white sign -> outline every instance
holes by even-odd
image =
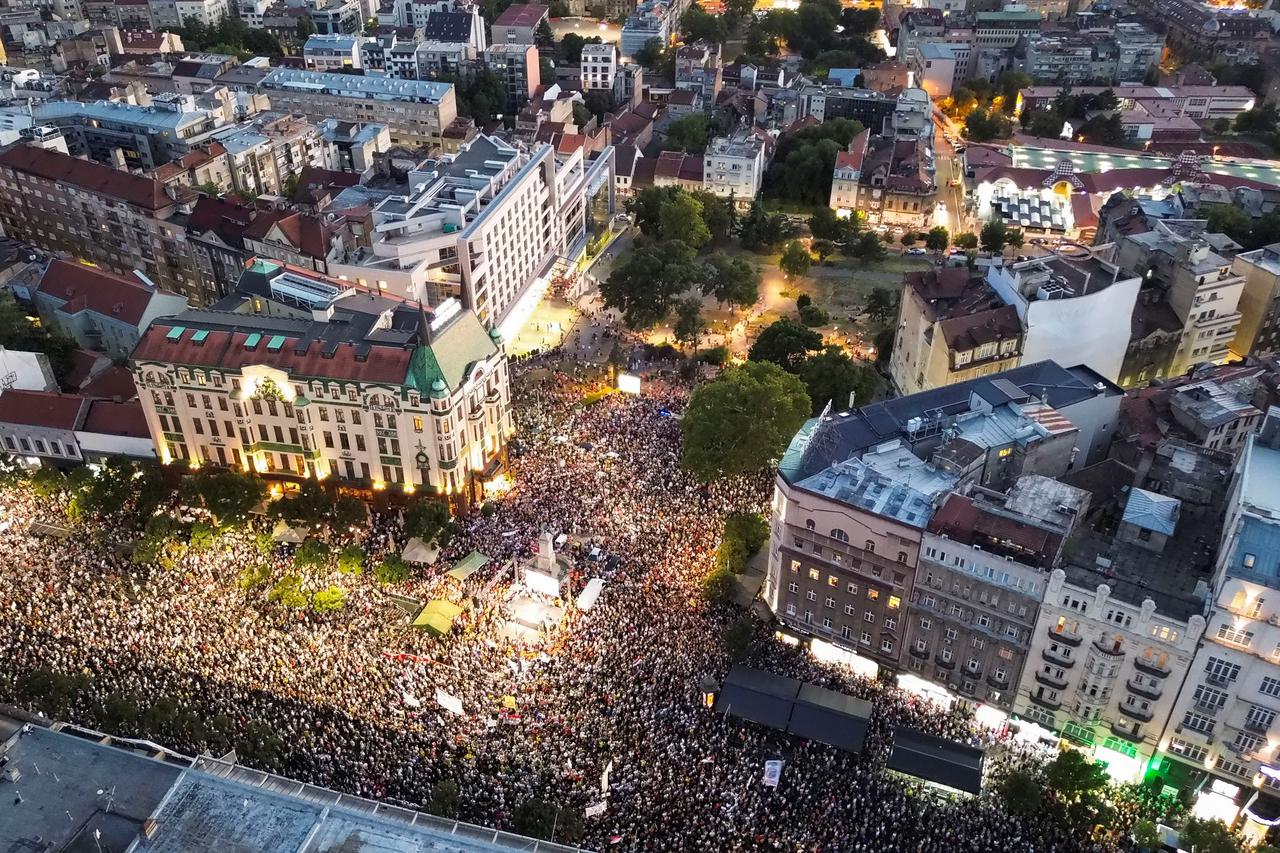
[[[601,778],[601,794],[607,794],[609,790],[609,777],[614,764],[611,759],[603,771]]]
[[[767,786],[776,788],[778,786],[784,762],[781,760],[770,760],[765,762],[764,771],[763,783]]]
[[[437,702],[442,707],[454,714],[460,716],[464,714],[462,703],[460,699],[438,688],[436,688],[434,697]]]
[[[625,373],[619,373],[617,379],[617,385],[620,392],[632,394],[641,394],[641,380],[639,376]]]
[[[593,818],[598,816],[604,814],[607,808],[607,803],[603,800],[588,806],[585,810],[585,816],[588,818]]]

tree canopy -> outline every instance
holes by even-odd
[[[606,280],[601,283],[600,290],[606,306],[620,310],[625,324],[632,329],[646,328],[659,322],[667,316],[675,300],[700,278],[700,268],[694,262],[694,250],[684,242],[672,240],[659,243],[637,247],[619,259]]]
[[[703,113],[699,112],[683,116],[675,120],[668,126],[664,149],[671,151],[682,151],[692,154],[700,154],[705,151],[709,138],[709,124],[707,116]]]
[[[746,258],[718,252],[709,256],[704,263],[701,287],[703,294],[711,296],[722,305],[728,304],[740,307],[750,306],[758,299],[761,276],[759,270]]]
[[[867,366],[857,364],[837,346],[829,346],[807,357],[796,366],[796,372],[803,383],[812,404],[812,414],[816,415],[830,402],[834,411],[839,411],[868,403],[874,396],[880,384],[875,370]]]
[[[822,334],[786,318],[782,318],[776,321],[762,331],[753,343],[748,352],[748,359],[753,362],[766,362],[774,364],[788,371],[794,371],[809,353],[820,350],[823,345]]]
[[[749,362],[725,370],[718,378],[699,387],[692,396],[681,423],[684,442],[682,462],[694,475],[705,481],[759,470],[783,452],[810,412],[810,401],[801,381],[773,363]]]
[[[789,279],[805,275],[810,269],[812,262],[812,257],[805,245],[798,240],[792,240],[786,246],[779,259],[779,268]]]
[[[250,510],[267,497],[267,488],[264,482],[256,476],[235,471],[203,468],[183,480],[180,492],[188,503],[204,507],[221,525],[242,522],[248,518]]]
[[[859,122],[849,119],[837,118],[781,137],[772,165],[766,174],[764,192],[769,196],[808,204],[826,206],[830,196],[832,179],[836,158],[863,129]]]
[[[72,339],[44,325],[37,325],[27,320],[26,312],[21,309],[8,291],[0,292],[0,347],[13,350],[43,353],[48,357],[51,369],[59,383],[64,382],[74,367],[73,355],[76,345]]]

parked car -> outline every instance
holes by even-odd
[[[912,247],[905,250],[904,254],[910,256],[922,256],[926,254],[926,249],[919,247]]]

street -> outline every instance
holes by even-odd
[[[946,226],[952,236],[970,230],[964,204],[964,185],[963,164],[961,158],[955,154],[952,146],[944,137],[949,128],[953,135],[958,129],[943,116],[941,112],[935,110],[934,114],[937,119],[934,143],[936,179],[938,187],[937,196],[938,201],[946,205]],[[953,181],[959,181],[959,185],[953,186]]]

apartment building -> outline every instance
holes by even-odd
[[[514,4],[509,6],[494,20],[491,30],[491,42],[496,45],[511,44],[532,46],[536,44],[538,29],[545,23],[549,23],[549,7],[541,4]]]
[[[124,172],[57,152],[29,146],[15,146],[0,154],[0,224],[6,234],[47,251],[93,262],[105,270],[126,276],[138,271],[160,289],[179,294],[200,305],[217,296],[204,290],[199,276],[195,273],[181,213],[194,199],[182,188],[168,187],[156,180]]]
[[[902,612],[920,591],[920,558],[924,536],[947,494],[972,486],[997,491],[1010,489],[1024,473],[1056,477],[1107,452],[1121,396],[1085,368],[1065,369],[1050,361],[922,394],[911,395],[809,420],[793,439],[779,467],[772,510],[769,565],[763,595],[770,609],[788,629],[835,647],[845,655],[900,671],[912,657],[903,647],[909,629]]]
[[[122,401],[95,399],[77,394],[9,389],[0,394],[0,447],[26,468],[45,466],[66,467],[120,457],[154,460],[155,455],[140,404],[136,401]]]
[[[251,121],[215,133],[212,138],[225,150],[233,190],[251,197],[262,195],[283,195],[291,181],[295,181],[308,167],[325,168],[329,161],[329,148],[320,129],[300,114],[284,114],[274,112],[261,114]]]
[[[446,131],[457,117],[455,93],[451,83],[358,76],[277,68],[268,73],[258,84],[258,89],[269,97],[274,109],[305,115],[312,123],[334,118],[346,121],[372,122],[387,125],[393,144],[415,147],[447,144]]]
[[[557,258],[576,259],[589,237],[602,232],[614,212],[612,147],[588,161],[584,147],[561,153],[542,143],[527,151],[482,134],[458,150],[409,174],[409,193],[388,198],[372,210],[376,237],[369,248],[349,253],[346,263],[330,265],[333,274],[433,306],[453,297],[507,337],[519,328],[545,292],[548,271]]]
[[[1177,344],[1147,352],[1131,350],[1121,373],[1141,379],[1181,376],[1194,365],[1206,362],[1221,363],[1227,359],[1241,319],[1239,304],[1246,280],[1232,269],[1232,261],[1214,248],[1233,256],[1240,247],[1224,236],[1206,233],[1203,221],[1167,220],[1157,222],[1150,232],[1123,236],[1116,249],[1115,262],[1127,270],[1148,271],[1143,297],[1167,308]]]
[[[722,84],[721,46],[715,43],[696,42],[678,47],[675,56],[675,72],[674,85],[676,90],[697,92],[700,97],[704,109],[709,111],[715,108]]]
[[[1112,80],[1119,84],[1137,84],[1145,82],[1150,72],[1158,65],[1164,49],[1165,38],[1163,33],[1158,33],[1141,23],[1133,21],[1122,21],[1114,25],[1112,36],[1116,49],[1116,62]]]
[[[237,291],[212,310],[193,310],[153,323],[134,353],[131,365],[157,454],[165,462],[236,467],[273,476],[336,478],[357,487],[413,491],[424,486],[469,500],[479,495],[483,483],[500,470],[512,428],[506,358],[501,338],[455,300],[446,301],[430,314],[417,305],[275,263],[256,259],[245,271]]]
[[[1244,284],[1238,303],[1240,321],[1229,349],[1231,358],[1241,358],[1247,355],[1267,355],[1280,351],[1280,244],[1272,244],[1260,249],[1237,254],[1232,261],[1232,270],[1243,278]]]
[[[1108,262],[1097,254],[1083,251],[1008,263],[999,258],[989,267],[986,281],[1005,303],[1015,308],[1024,329],[1022,355],[1024,362],[1052,359],[1061,363],[1085,364],[1110,382],[1117,381],[1122,371],[1134,308],[1142,282],[1130,267]]]
[[[176,12],[177,26],[190,26],[194,24],[198,24],[208,27],[217,26],[222,19],[229,15],[229,6],[227,0],[177,0],[172,4]],[[153,14],[153,18],[159,26],[163,26],[168,23],[161,14]]]
[[[363,68],[362,46],[367,42],[373,40],[359,36],[340,34],[323,35],[315,34],[308,37],[303,47],[303,59],[306,70],[324,72],[338,72]]]
[[[1094,81],[1095,77],[1094,63],[1099,47],[1096,41],[1082,34],[1071,33],[1051,36],[1042,34],[1030,39],[1027,45],[1024,66],[1025,73],[1036,83],[1056,83],[1060,85],[1077,85]]]
[[[650,39],[657,39],[666,45],[675,30],[680,16],[689,5],[682,0],[645,0],[636,6],[626,19],[620,34],[619,49],[623,58],[631,59],[641,50]]]
[[[1221,524],[1216,563],[1210,583],[1208,615],[1203,644],[1188,667],[1187,680],[1170,721],[1170,730],[1160,747],[1172,775],[1201,777],[1207,768],[1212,777],[1246,789],[1255,785],[1274,796],[1280,785],[1272,775],[1280,729],[1276,722],[1280,685],[1280,619],[1275,604],[1280,597],[1275,558],[1280,540],[1280,496],[1276,490],[1280,472],[1280,410],[1271,408],[1260,434],[1249,437],[1233,469],[1228,461],[1217,464],[1202,488],[1224,485],[1225,519],[1219,511],[1215,520]]]
[[[832,188],[829,200],[829,207],[841,218],[849,218],[857,208],[862,167],[870,134],[870,130],[865,130],[854,138],[846,149],[837,153],[833,174]]]
[[[588,91],[597,90],[613,91],[615,84],[615,76],[618,70],[619,60],[616,45],[611,43],[608,44],[591,44],[583,46],[581,61],[581,72],[583,88]]]
[[[188,298],[160,290],[137,276],[117,276],[93,267],[61,260],[51,260],[32,293],[32,299],[43,324],[71,338],[81,348],[104,351],[114,359],[125,359],[140,340],[142,334],[154,319],[180,312],[188,307]]]
[[[1072,534],[1072,547],[1049,578],[1027,667],[1023,672],[1015,712],[1050,729],[1104,763],[1113,778],[1139,782],[1156,752],[1165,745],[1161,740],[1205,626],[1197,584],[1214,559],[1211,539],[1220,520],[1225,481],[1219,474],[1227,456],[1170,439],[1149,451],[1134,470],[1112,460],[1065,479],[1091,490],[1091,509]]]
[[[766,141],[750,129],[740,129],[731,136],[713,138],[703,154],[703,188],[719,197],[733,199],[739,209],[748,210],[760,192],[766,165]]]
[[[1020,476],[1008,494],[984,491],[946,496],[924,532],[915,588],[909,609],[907,639],[910,671],[946,687],[970,701],[979,701],[1007,712],[1012,709],[1048,579],[1066,540],[1088,503],[1088,493],[1041,475]]]
[[[890,358],[890,378],[899,393],[906,395],[964,382],[984,376],[1000,373],[1021,364],[1023,351],[1023,328],[1016,309],[1004,302],[992,287],[965,267],[938,267],[905,274],[894,346]]]
[[[502,80],[507,96],[507,111],[517,111],[533,97],[541,85],[538,49],[531,44],[501,44],[492,45],[484,50],[481,55],[484,67]]]

